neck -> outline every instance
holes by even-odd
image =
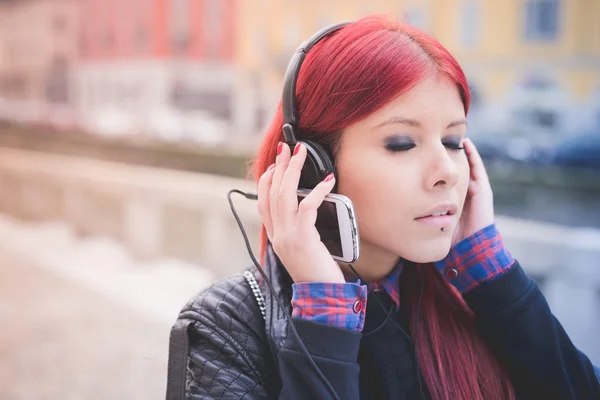
[[[380,280],[386,277],[394,268],[397,264],[400,258],[397,254],[390,253],[361,239],[360,258],[352,266],[364,281],[368,282],[372,282]],[[344,263],[338,263],[345,275],[349,277],[357,277],[348,264]]]

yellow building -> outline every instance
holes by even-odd
[[[514,1],[472,0],[444,0],[436,2],[432,32],[437,37],[452,51],[466,69],[480,75],[484,95],[493,100],[503,95],[508,87],[513,85],[524,71],[537,69],[542,70],[578,100],[584,100],[592,96],[592,91],[600,82],[600,0],[518,0]]]
[[[281,95],[284,72],[293,53],[301,43],[319,29],[335,22],[354,20],[366,15],[377,13],[389,14],[402,18],[403,9],[401,0],[394,1],[388,0],[312,0],[298,1],[276,0],[240,0],[238,4],[238,21],[237,59],[242,77],[238,87],[246,94],[240,97],[246,99],[247,104],[251,103],[256,110],[254,116],[247,112],[247,126],[256,126],[256,133],[269,122]]]
[[[439,0],[430,11],[432,18],[431,31],[459,60],[469,78],[477,98],[474,106],[483,109],[482,118],[495,121],[515,134],[522,135],[537,132],[543,135],[554,134],[562,137],[565,133],[597,127],[600,122],[600,0],[522,0],[504,1],[482,0]]]
[[[378,13],[389,14],[402,19],[433,35],[454,54],[461,63],[473,88],[474,98],[472,118],[508,126],[510,121],[518,121],[519,126],[535,130],[536,123],[543,130],[569,130],[573,122],[589,121],[594,112],[600,113],[600,0],[334,0],[326,1],[308,0],[300,2],[284,0],[241,0],[239,4],[237,57],[249,95],[259,111],[259,126],[269,119],[280,96],[283,74],[291,55],[300,43],[321,27],[333,22],[356,19],[367,14]]]

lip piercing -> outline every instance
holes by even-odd
[[[445,232],[446,229],[444,228],[446,227],[442,227],[441,230],[443,232]]]

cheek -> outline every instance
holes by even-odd
[[[354,163],[339,163],[338,170],[340,181],[338,187],[338,193],[346,196],[350,198],[354,205],[358,220],[361,221],[363,226],[369,222],[365,221],[376,221],[380,214],[394,205],[393,197],[392,193],[398,185],[398,182],[394,180],[389,172],[390,167],[380,159],[378,160],[368,161],[364,154],[362,157],[358,157]]]
[[[411,165],[405,166],[399,166],[397,162],[393,163],[386,163],[380,158],[372,162],[359,165],[346,166],[340,173],[340,181],[338,192],[349,197],[353,202],[357,216],[361,236],[363,240],[374,241],[381,240],[382,235],[387,238],[395,232],[399,232],[399,227],[405,226],[401,222],[408,218],[412,218],[414,211],[414,198],[419,189],[417,176],[420,174]],[[399,170],[403,173],[390,173]]]

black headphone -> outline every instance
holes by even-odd
[[[296,86],[300,68],[309,50],[322,39],[337,31],[350,22],[344,22],[331,25],[320,30],[300,45],[292,57],[286,71],[282,99],[282,107],[284,123],[283,128],[283,133],[285,141],[290,147],[294,147],[298,141],[303,144],[307,150],[307,156],[301,172],[299,187],[306,189],[312,189],[326,177],[330,173],[335,173],[335,165],[332,152],[327,147],[312,140],[297,140],[296,135],[299,121],[298,114],[296,107]]]

